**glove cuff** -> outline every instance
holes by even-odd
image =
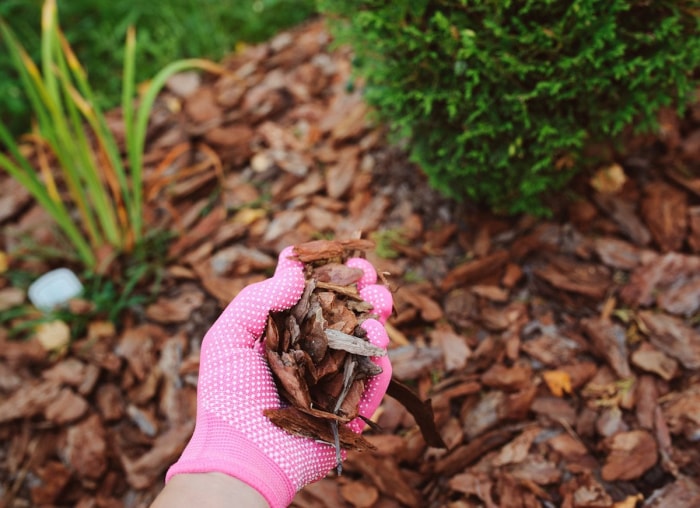
[[[220,472],[239,479],[259,492],[266,500],[271,508],[283,508],[289,506],[296,492],[296,488],[283,470],[245,436],[231,428],[222,428],[221,420],[209,414],[199,414],[193,435],[178,461],[169,468],[166,475],[166,483],[176,474],[193,473]]]

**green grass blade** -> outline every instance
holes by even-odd
[[[95,95],[87,79],[86,73],[63,34],[59,32],[60,41],[70,74],[78,88],[72,92],[72,99],[79,108],[83,116],[88,122],[98,142],[98,147],[106,156],[108,163],[108,167],[100,166],[105,178],[110,182],[116,180],[116,185],[108,185],[112,192],[112,211],[116,207],[124,206],[128,211],[131,207],[131,196],[129,184],[118,144],[106,121],[105,116],[99,106]],[[124,234],[131,229],[128,218],[130,213],[126,212],[127,220],[123,221],[118,244],[121,248],[125,246]],[[115,216],[115,226],[119,227]]]
[[[93,191],[87,183],[91,166],[89,149],[86,153],[75,140],[80,138],[82,126],[80,121],[72,121],[70,106],[72,101],[64,97],[59,76],[61,66],[65,64],[63,55],[60,50],[56,14],[50,7],[51,2],[46,2],[42,24],[45,31],[42,36],[42,63],[44,71],[43,77],[52,103],[52,124],[44,126],[42,133],[47,137],[54,140],[53,146],[60,161],[60,166],[70,194],[80,213],[93,246],[98,247],[104,243],[94,208],[91,204],[90,198]]]
[[[91,218],[86,197],[79,179],[76,174],[71,159],[71,150],[73,146],[73,139],[59,103],[55,101],[39,69],[29,56],[10,28],[4,22],[0,22],[0,29],[12,60],[19,75],[25,91],[38,120],[40,133],[46,140],[59,161],[67,188],[85,224],[86,229],[94,245],[100,244],[98,233]],[[52,55],[47,53],[41,55],[46,59],[45,68],[51,68]],[[49,33],[44,33],[42,38],[49,40]],[[48,43],[45,48],[51,48]]]
[[[41,66],[44,85],[47,92],[49,101],[57,110],[54,115],[54,121],[65,118],[61,102],[61,98],[58,86],[58,81],[54,75],[55,33],[57,21],[57,14],[55,0],[46,0],[43,6],[41,24],[42,29],[41,46]],[[60,129],[63,125],[56,124],[55,128]]]
[[[33,112],[37,115],[37,119],[41,126],[50,123],[50,113],[46,105],[48,102],[48,96],[42,82],[39,70],[21,45],[15,35],[4,21],[0,19],[0,32],[1,32],[12,62],[19,76],[22,87],[28,98]]]
[[[80,174],[85,187],[100,228],[109,244],[121,248],[121,236],[114,211],[114,207],[108,191],[100,178],[100,167],[93,148],[87,136],[84,117],[90,125],[93,125],[94,112],[90,104],[80,95],[71,82],[67,63],[64,53],[57,60],[57,67],[55,71],[60,83],[74,138],[74,147],[73,152],[76,162],[79,166]]]
[[[80,259],[89,267],[95,266],[96,261],[93,250],[85,239],[83,234],[77,226],[62,202],[52,198],[46,186],[38,177],[35,170],[21,153],[14,140],[4,125],[0,124],[0,138],[16,161],[15,162],[0,152],[0,167],[6,171],[30,192],[37,201],[50,215],[75,247]]]
[[[133,129],[131,143],[127,145],[128,158],[130,163],[134,205],[137,209],[133,217],[135,229],[142,231],[142,213],[141,209],[142,203],[143,157],[147,127],[152,107],[159,93],[165,85],[167,80],[173,75],[184,70],[199,69],[219,74],[225,71],[221,66],[208,60],[200,59],[184,59],[172,63],[163,68],[151,81],[147,90],[141,100],[133,125],[126,125],[127,131]]]
[[[122,86],[122,107],[123,121],[125,128],[125,140],[132,178],[130,192],[128,193],[127,210],[136,242],[140,241],[143,233],[140,215],[142,190],[136,191],[134,186],[138,183],[139,187],[143,184],[141,175],[136,183],[133,178],[135,167],[133,157],[135,147],[133,122],[134,112],[135,78],[135,31],[133,27],[129,27],[126,38]]]

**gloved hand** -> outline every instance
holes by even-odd
[[[281,407],[281,401],[268,365],[260,338],[270,311],[280,311],[290,308],[299,300],[305,285],[302,263],[292,258],[294,250],[289,246],[280,255],[274,277],[244,288],[223,312],[204,337],[201,350],[195,431],[180,458],[167,472],[166,482],[175,475],[185,473],[221,472],[237,478],[256,489],[273,508],[289,505],[297,491],[307,484],[323,477],[336,465],[336,453],[332,446],[302,437],[293,436],[273,424],[263,413],[264,409]],[[387,288],[376,284],[377,276],[371,264],[364,259],[352,258],[346,264],[363,270],[365,276],[357,283],[362,298],[372,304],[379,320],[366,320],[362,325],[372,343],[385,349],[389,343],[383,324],[392,311],[392,297]],[[359,407],[360,414],[369,418],[379,405],[391,378],[391,367],[388,356],[372,358],[384,371],[368,382]],[[365,424],[359,417],[348,424],[353,431],[361,432]]]

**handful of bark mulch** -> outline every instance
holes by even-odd
[[[281,395],[290,404],[286,408],[265,410],[265,414],[271,421],[291,434],[303,436],[332,444],[336,447],[340,472],[340,449],[366,450],[374,448],[365,438],[349,429],[345,424],[360,416],[371,426],[375,425],[360,415],[358,407],[368,379],[381,373],[381,369],[369,357],[386,355],[386,351],[371,344],[360,325],[364,320],[374,317],[371,304],[361,299],[356,284],[363,275],[362,270],[345,265],[345,260],[375,247],[369,240],[326,241],[322,240],[296,245],[293,252],[305,266],[306,287],[298,303],[291,309],[270,314],[264,336],[267,358]],[[434,425],[430,401],[423,402],[409,389],[392,379],[388,392],[406,407],[415,417],[428,444],[445,447]]]

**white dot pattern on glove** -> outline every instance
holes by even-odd
[[[383,357],[371,357],[372,361],[382,368],[382,373],[369,379],[365,385],[365,390],[359,404],[359,411],[361,415],[367,418],[371,417],[379,406],[386,391],[392,375],[392,367],[387,355]],[[389,339],[383,326],[379,321],[370,319],[363,322],[361,326],[366,330],[368,338],[372,344],[384,348],[388,346]],[[357,418],[349,423],[349,427],[356,432],[361,432],[365,425],[364,421],[360,418]]]
[[[247,287],[235,298],[208,332],[202,347],[199,386],[200,399],[202,406],[245,435],[271,458],[287,475],[298,488],[325,475],[335,464],[335,452],[331,447],[303,438],[292,436],[275,426],[263,414],[263,410],[281,407],[280,399],[259,339],[264,330],[269,312],[290,308],[297,302],[303,290],[304,282],[301,263],[286,258],[291,254],[287,248],[280,256],[280,262],[273,278]]]
[[[195,433],[205,436],[208,444],[245,437],[246,442],[239,445],[246,448],[251,443],[280,468],[296,489],[322,477],[336,465],[335,448],[306,438],[296,437],[275,426],[263,413],[264,409],[281,408],[281,402],[259,339],[264,329],[269,312],[290,308],[297,302],[304,288],[304,278],[301,263],[291,258],[291,247],[280,253],[278,268],[272,278],[245,288],[229,305],[207,333],[202,344],[198,390],[198,418]],[[374,306],[381,319],[387,319],[392,307],[391,295],[386,288],[375,285],[376,273],[369,263],[361,259],[359,265],[366,274],[358,285],[365,299]],[[373,358],[385,371],[370,381],[360,404],[360,413],[370,417],[381,401],[391,376],[391,367],[387,357]],[[382,324],[375,320],[366,320],[362,326],[368,331],[368,338],[378,346],[387,347],[388,338]],[[349,425],[358,433],[365,424],[358,418]],[[197,461],[196,457],[186,459],[187,449],[181,460]],[[220,447],[229,447],[233,444],[228,442]]]
[[[373,306],[373,313],[378,314],[380,323],[385,323],[393,309],[393,299],[389,290],[384,286],[376,284],[377,280],[377,275],[375,269],[366,259],[358,258],[352,258],[347,261],[347,265],[351,267],[363,270],[363,275],[357,284],[361,297]]]

